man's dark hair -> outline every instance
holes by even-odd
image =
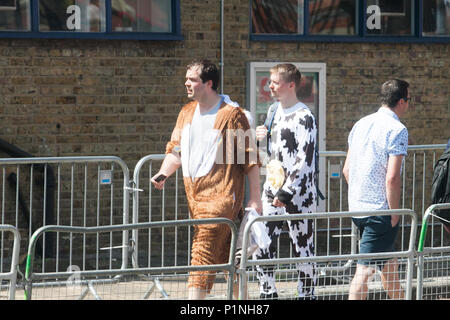
[[[196,60],[192,61],[188,66],[187,64],[187,69],[195,68],[199,68],[200,72],[200,74],[199,75],[203,83],[204,83],[210,80],[212,81],[212,89],[216,91],[218,87],[220,78],[220,74],[218,69],[216,65],[209,61],[209,60],[204,59],[202,60]]]
[[[393,79],[388,81],[383,84],[381,88],[380,99],[381,103],[390,107],[390,108],[394,108],[401,99],[408,99],[408,91],[409,83],[405,81],[397,79]]]

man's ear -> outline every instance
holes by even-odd
[[[206,81],[205,83],[208,87],[212,89],[213,83],[213,81],[211,80]]]
[[[394,109],[398,107],[400,107],[399,109],[403,107],[407,102],[402,98],[401,98]]]

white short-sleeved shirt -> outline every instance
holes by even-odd
[[[349,182],[348,199],[350,211],[368,211],[389,209],[386,193],[386,175],[389,156],[406,155],[408,146],[408,132],[406,128],[399,120],[398,116],[391,110],[387,107],[380,107],[378,111],[359,120],[354,126],[349,134],[348,143],[350,152],[349,163]]]

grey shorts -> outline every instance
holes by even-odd
[[[352,218],[353,221],[358,228],[360,233],[360,245],[359,252],[364,254],[369,253],[390,252],[394,251],[394,246],[399,227],[399,223],[394,227],[392,227],[390,215],[385,215],[383,216],[372,216],[364,218]],[[356,263],[368,266],[377,266],[382,268],[389,259],[361,259]]]

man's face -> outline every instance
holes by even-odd
[[[195,100],[197,100],[203,96],[207,87],[207,83],[203,83],[200,77],[200,71],[198,67],[194,67],[187,70],[186,75],[185,88],[186,86],[187,94],[188,98]]]
[[[409,88],[408,87],[408,92],[406,102],[404,99],[403,102],[403,107],[401,111],[403,116],[408,110],[410,105],[411,94],[410,96],[410,93]]]
[[[270,81],[269,90],[270,88],[271,95],[274,99],[279,100],[286,96],[286,93],[288,93],[290,89],[294,84],[292,83],[285,82],[282,78],[279,73],[271,73],[270,77]]]

